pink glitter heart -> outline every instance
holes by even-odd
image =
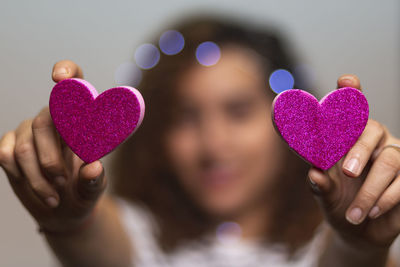
[[[320,102],[312,95],[305,91],[297,89],[287,90],[277,95],[273,102],[272,116],[275,127],[283,138],[291,148],[307,161],[319,169],[326,170],[330,168],[346,154],[355,143],[363,131],[368,120],[369,112],[369,108],[367,100],[360,90],[349,87],[344,87],[331,92],[321,99]]]
[[[88,82],[84,80],[75,78],[71,79],[66,79],[56,84],[52,90],[50,97],[49,104],[50,113],[56,129],[65,142],[77,156],[87,163],[92,162],[108,154],[138,129],[143,119],[145,108],[143,99],[139,91],[134,88],[127,86],[123,86],[109,89],[99,95],[94,87]]]

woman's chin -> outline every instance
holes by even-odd
[[[201,200],[199,204],[203,209],[206,213],[218,218],[230,218],[235,216],[242,210],[245,205],[244,201],[230,197],[226,197],[219,195],[221,196],[208,197]]]

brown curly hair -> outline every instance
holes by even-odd
[[[218,19],[212,16],[200,16],[184,20],[172,27],[183,35],[185,40],[185,47],[181,52],[173,56],[161,55],[160,61],[156,67],[145,72],[139,88],[146,102],[146,114],[143,122],[137,132],[122,145],[116,149],[111,162],[111,191],[121,197],[144,205],[152,211],[161,230],[158,236],[159,243],[165,252],[171,252],[181,242],[196,239],[213,228],[214,222],[203,213],[190,199],[178,183],[175,176],[167,162],[163,144],[164,134],[169,127],[176,99],[174,90],[177,79],[194,61],[195,48],[204,41],[212,41],[221,46],[232,43],[253,50],[259,54],[265,67],[266,75],[273,70],[281,68],[290,70],[293,74],[294,60],[278,34],[260,27],[246,27],[233,19]],[[286,244],[292,253],[298,248],[310,240],[316,227],[321,221],[322,217],[306,182],[306,178],[309,165],[296,155],[282,141],[282,148],[285,152],[285,168],[281,170],[278,186],[280,200],[276,202],[274,219],[265,239],[269,242],[280,242]],[[275,95],[266,85],[266,91],[272,101]],[[303,77],[294,77],[297,82]]]

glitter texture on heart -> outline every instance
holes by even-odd
[[[112,88],[105,91],[99,95],[94,87],[88,82],[82,79],[73,78],[63,80],[54,86],[50,95],[49,105],[50,113],[56,129],[64,141],[71,149],[76,154],[85,162],[89,163],[99,159],[112,151],[138,129],[143,119],[145,110],[144,101],[139,91],[133,87],[123,86]]]
[[[282,137],[294,151],[304,159],[316,167],[322,170],[326,170],[330,168],[348,152],[362,133],[367,123],[369,114],[369,108],[367,100],[360,90],[349,87],[345,87],[333,91],[328,94],[319,101],[312,95],[304,90],[294,89],[287,90],[277,95],[273,101],[272,116],[275,127]]]

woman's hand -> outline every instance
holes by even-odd
[[[22,203],[36,220],[41,227],[49,232],[62,232],[77,228],[87,219],[94,209],[98,200],[106,185],[102,164],[98,160],[87,165],[73,153],[64,143],[56,131],[47,106],[34,118],[23,121],[15,131],[10,131],[3,135],[0,141],[0,166],[5,170],[12,188]],[[70,61],[65,60],[54,64],[52,77],[55,82],[74,77],[82,78],[82,71],[76,64]]]
[[[369,119],[364,131],[355,144],[345,156],[329,170],[322,172],[314,168],[310,168],[309,175],[310,183],[316,194],[327,220],[341,238],[350,244],[361,247],[389,248],[400,232],[400,149],[385,146],[392,144],[400,144],[400,140],[391,135],[387,128],[377,121]],[[338,80],[338,87],[344,87],[348,86],[360,89],[359,79],[353,75],[343,75]]]

